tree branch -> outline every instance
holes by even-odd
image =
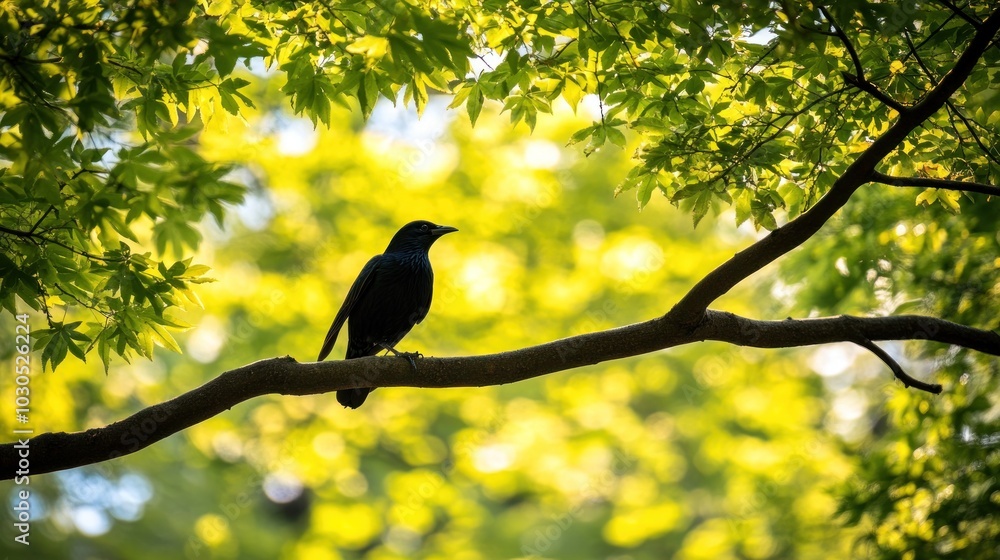
[[[826,7],[820,5],[819,10],[833,29],[835,34],[841,41],[844,45],[855,67],[858,79],[865,80],[865,75],[864,68],[856,51],[850,39],[838,24]]]
[[[0,227],[0,233],[5,233],[20,238],[32,240],[38,240],[56,245],[86,258],[103,262],[117,262],[117,260],[95,255],[78,249],[59,241],[34,232],[37,224],[29,231],[23,231],[1,226]]]
[[[22,63],[20,62],[35,64],[40,64],[61,63],[64,59],[61,57],[53,57],[45,59],[35,59],[27,57],[17,56],[13,56],[0,53],[0,60],[13,64]]]
[[[845,81],[863,91],[868,93],[882,103],[900,113],[906,112],[910,108],[897,101],[882,91],[872,82],[861,76],[858,76],[842,70],[841,74]]]
[[[983,23],[976,18],[968,14],[954,3],[947,0],[937,0],[942,4],[949,9],[956,15],[974,27],[978,29]]]
[[[1000,187],[987,184],[943,179],[918,177],[903,177],[887,175],[876,171],[872,176],[872,181],[888,185],[902,187],[921,187],[979,193],[994,196],[1000,196]]]
[[[939,384],[929,384],[915,379],[908,375],[896,361],[884,350],[866,338],[861,337],[855,343],[869,350],[885,363],[892,371],[895,377],[903,382],[904,386],[908,388],[912,386],[921,390],[935,394],[940,394],[943,387]]]
[[[667,315],[686,322],[689,328],[694,328],[709,305],[740,282],[811,238],[850,198],[861,185],[870,181],[877,165],[903,142],[906,136],[941,108],[966,80],[1000,28],[1000,8],[997,8],[980,27],[953,67],[921,101],[900,114],[893,124],[851,163],[826,194],[810,209],[732,257],[704,277],[675,306]]]
[[[974,142],[978,145],[983,152],[984,156],[996,165],[1000,166],[1000,159],[995,155],[993,155],[991,149],[986,146],[984,142],[976,131],[973,125],[978,124],[968,118],[949,100],[947,103],[948,108],[961,120],[972,137]]]
[[[975,130],[972,122],[960,112],[950,99],[945,104],[950,111],[948,116],[960,145],[964,143],[964,139],[955,122],[954,117],[957,116],[963,123],[968,131],[987,159],[995,164],[1000,165],[1000,160],[991,153],[991,149],[987,147]],[[937,79],[918,53],[919,46],[915,46],[911,39],[909,30],[904,29],[904,36],[909,47],[910,51],[916,61],[926,77],[933,82],[938,80]],[[996,46],[995,42],[992,46]]]
[[[757,151],[783,134],[796,119],[816,105],[834,96],[841,94],[849,88],[840,88],[820,95],[795,111],[779,114],[772,120],[762,124],[761,137],[769,127],[775,127],[776,131],[763,138],[759,137],[753,144],[748,147],[725,168],[710,178],[706,183],[711,184],[719,180],[724,180],[735,169],[747,161]],[[787,118],[784,124],[779,125],[778,121],[783,118]]]
[[[266,394],[311,395],[358,387],[474,387],[505,384],[606,361],[639,355],[708,339],[757,348],[795,347],[838,342],[924,339],[961,346],[993,355],[1000,355],[1000,334],[926,316],[864,317],[843,316],[817,319],[773,321],[755,320],[709,309],[697,329],[690,331],[682,323],[663,317],[624,327],[581,335],[513,351],[470,357],[417,359],[418,375],[414,374],[408,362],[387,356],[301,364],[290,357],[267,359],[225,372],[202,386],[163,403],[153,405],[108,426],[72,433],[46,433],[18,443],[0,444],[0,480],[18,477],[19,452],[27,448],[30,474],[35,475],[111,460],[140,450],[252,398]],[[918,386],[919,381],[901,377],[907,385]]]
[[[825,7],[820,5],[819,9],[833,29],[835,34],[844,45],[855,67],[856,75],[845,71],[841,74],[847,82],[868,93],[884,104],[901,113],[909,109],[880,90],[876,85],[868,80],[858,54],[849,38]]]

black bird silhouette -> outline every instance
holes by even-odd
[[[405,225],[393,236],[384,253],[369,260],[351,287],[326,336],[317,361],[321,361],[329,355],[344,324],[348,320],[348,343],[346,359],[372,356],[383,350],[407,358],[415,370],[414,353],[399,353],[394,347],[413,327],[424,319],[431,304],[433,288],[433,273],[428,254],[430,247],[439,237],[458,230],[453,227],[436,225],[427,221],[415,221]],[[357,408],[364,402],[372,387],[336,391],[337,400],[346,407]]]

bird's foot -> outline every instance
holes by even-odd
[[[417,373],[417,367],[414,358],[423,358],[423,355],[419,352],[400,352],[393,347],[382,343],[380,346],[387,351],[391,353],[396,357],[406,358],[409,362],[414,372]]]
[[[406,358],[409,362],[415,374],[417,371],[417,367],[414,358],[421,358],[424,356],[419,352],[403,352],[396,354],[398,356]]]

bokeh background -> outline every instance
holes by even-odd
[[[472,389],[379,389],[356,412],[340,407],[332,395],[257,398],[133,455],[113,462],[31,478],[34,520],[29,553],[5,537],[1,553],[25,558],[178,559],[614,558],[619,559],[832,558],[900,545],[929,531],[937,542],[949,540],[932,516],[945,503],[970,501],[946,463],[933,462],[933,445],[963,445],[957,411],[989,410],[989,381],[975,376],[997,365],[943,352],[907,361],[901,344],[884,345],[915,375],[944,382],[952,395],[944,400],[904,390],[878,360],[848,344],[777,351],[702,343],[501,386]],[[72,431],[101,426],[191,389],[236,366],[281,354],[312,361],[348,288],[368,258],[381,251],[400,224],[423,218],[461,229],[432,248],[436,294],[430,314],[399,346],[436,357],[494,352],[641,321],[666,312],[701,276],[760,235],[725,211],[693,228],[690,215],[656,199],[640,213],[632,192],[615,198],[612,192],[628,170],[632,149],[605,148],[587,157],[565,140],[595,118],[585,101],[577,114],[560,106],[531,132],[488,104],[475,128],[446,108],[451,99],[435,96],[419,120],[412,109],[382,101],[366,124],[352,108],[340,108],[329,129],[289,115],[277,78],[248,74],[256,107],[239,120],[219,111],[196,141],[207,158],[235,163],[232,179],[251,189],[221,225],[206,220],[196,262],[210,265],[216,282],[195,289],[203,307],[179,317],[193,326],[178,337],[183,355],[157,348],[155,360],[114,364],[106,376],[99,361],[66,360],[56,371],[36,372],[31,383],[36,431]],[[932,208],[915,213],[911,196],[867,192],[806,247],[743,283],[714,307],[760,318],[894,311],[925,297],[918,270],[956,271],[933,260],[976,231],[975,208],[960,221]],[[964,305],[954,288],[932,305],[953,305],[947,318],[975,324],[983,283]],[[953,539],[988,539],[997,532],[989,514],[978,523]],[[983,270],[998,251],[988,238],[966,271]],[[856,512],[876,498],[888,508],[880,524]],[[971,449],[985,473],[996,471],[996,452]],[[991,504],[989,485],[976,490],[979,504]],[[4,385],[0,398],[12,402],[13,386]],[[9,434],[11,418],[1,415],[0,428]],[[148,244],[152,224],[136,233]],[[962,279],[935,277],[947,287]],[[907,490],[907,476],[924,481]]]

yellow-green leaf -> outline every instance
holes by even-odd
[[[380,59],[387,53],[389,43],[387,38],[373,35],[367,35],[358,39],[346,47],[347,51],[356,54],[361,54],[370,59]]]

